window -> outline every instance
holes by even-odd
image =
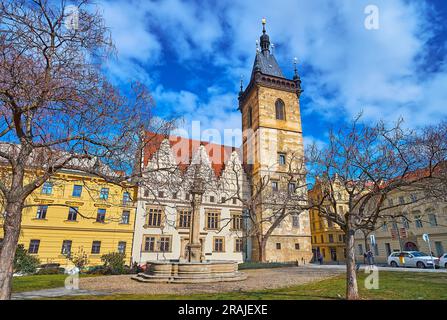
[[[123,195],[123,205],[126,205],[130,203],[131,201],[130,193],[128,192],[124,192]]]
[[[410,196],[411,202],[417,202],[418,198],[417,200],[417,195],[415,194],[411,194]]]
[[[98,209],[97,214],[96,222],[103,223],[105,222],[106,210],[107,209]]]
[[[338,237],[338,242],[343,242],[343,238],[341,234],[339,234]]]
[[[438,226],[436,215],[432,213],[433,214],[428,214],[429,222],[431,227],[434,227]]]
[[[399,204],[401,205],[405,204],[405,200],[403,196],[400,196],[399,199]]]
[[[285,107],[284,102],[280,99],[278,99],[275,103],[276,119],[279,120],[285,120]]]
[[[74,185],[72,195],[74,197],[81,197],[82,191],[82,185]]]
[[[379,256],[379,252],[377,243],[373,245],[374,253],[375,256]]]
[[[118,253],[125,254],[126,248],[126,242],[122,241],[118,242],[118,249],[117,247]]]
[[[100,193],[100,197],[98,197],[102,200],[107,200],[109,196],[109,188],[101,188]]]
[[[222,237],[214,237],[213,242],[214,242],[213,249],[214,252],[224,252],[224,238]]]
[[[364,253],[362,244],[358,244],[358,251],[359,255],[363,255],[363,253]]]
[[[225,197],[222,197],[221,199],[221,203],[225,203],[226,201]]]
[[[292,216],[292,227],[297,228],[301,227],[300,226],[299,215],[295,214],[293,215]]]
[[[156,250],[155,243],[156,245],[156,238],[153,236],[149,236],[145,238],[144,245],[144,251],[149,252],[155,252]]]
[[[232,198],[232,204],[237,204],[237,199],[236,198]]]
[[[190,210],[189,210],[184,209],[179,211],[179,217],[178,224],[179,228],[190,228],[191,218],[191,214],[192,214]]]
[[[36,215],[36,219],[45,219],[46,217],[47,212],[48,208],[47,204],[42,206],[38,206]]]
[[[277,192],[278,190],[278,182],[276,181],[272,181],[272,190],[273,192]]]
[[[149,191],[150,190],[146,189],[144,191],[144,197],[149,197]]]
[[[391,207],[393,206],[393,199],[388,199],[388,206]]]
[[[185,195],[185,200],[190,200],[190,195],[191,194],[187,193]]]
[[[334,241],[334,239],[333,234],[329,234],[328,237],[329,243],[333,243]]]
[[[394,230],[398,230],[398,227],[397,222],[393,221],[392,224],[392,229]]]
[[[252,107],[249,107],[248,110],[247,117],[248,127],[252,127]]]
[[[295,193],[296,189],[296,184],[291,182],[291,183],[288,184],[288,189],[289,193]]]
[[[219,221],[220,213],[218,212],[208,212],[206,213],[207,225],[206,223],[207,229],[215,229],[213,230],[219,229]]]
[[[61,254],[66,255],[70,255],[71,253],[72,241],[70,240],[63,240],[61,252]]]
[[[382,229],[383,233],[384,232],[388,231],[388,227],[387,222],[383,222]]]
[[[170,237],[165,236],[161,236],[163,237],[160,237],[159,246],[159,251],[162,252],[169,252],[170,250]]]
[[[177,191],[176,193],[175,191],[172,195],[172,199],[177,199],[178,195]]]
[[[70,207],[69,210],[67,220],[70,221],[76,221],[77,219],[77,217],[78,207]]]
[[[148,221],[147,225],[150,226],[154,227],[158,227],[161,226],[162,216],[162,209],[156,208],[149,208]]]
[[[439,241],[435,241],[435,243],[436,253],[438,257],[442,256],[444,253],[444,249],[442,244],[443,243]]]
[[[415,216],[415,224],[416,228],[422,228],[423,226],[422,219],[421,221],[421,217],[422,216],[419,215]]]
[[[387,255],[388,256],[390,255],[392,251],[391,248],[390,243],[385,243],[385,247]]]
[[[100,254],[101,242],[102,241],[93,241],[92,244],[92,248],[91,253],[94,254]]]
[[[284,166],[282,165],[286,165],[286,154],[282,153],[278,153],[278,164]]]
[[[295,243],[295,250],[300,250],[300,244],[299,243]]]
[[[164,192],[163,191],[159,191],[158,193],[158,197],[160,198],[164,198]]]
[[[39,249],[40,244],[40,240],[37,240],[33,239],[35,240],[30,240],[30,242],[28,252],[31,254],[37,254]]]
[[[281,250],[281,243],[276,243],[276,248],[277,250]]]
[[[332,228],[333,226],[333,222],[331,220],[327,219],[327,224],[328,228]]]
[[[208,200],[212,203],[216,202],[215,201],[215,197],[214,196],[210,196],[209,199],[211,200]]]
[[[402,217],[402,224],[404,228],[409,229],[409,222],[407,218],[406,217]]]
[[[238,252],[242,252],[243,250],[243,240],[239,238],[236,238],[235,241],[235,250],[233,251]]]
[[[242,221],[242,214],[240,213],[231,213],[232,223],[232,229],[235,230],[242,230],[243,228]]]
[[[45,182],[42,187],[42,189],[41,193],[43,194],[50,195],[52,194],[53,184],[54,183],[49,182]]]
[[[129,224],[130,222],[130,211],[125,210],[125,211],[122,212],[121,223],[122,224]]]
[[[321,243],[324,243],[324,237],[322,234],[320,237]]]

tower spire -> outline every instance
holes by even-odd
[[[261,49],[262,53],[269,52],[270,42],[268,34],[267,35],[265,27],[266,23],[266,19],[264,17],[262,20],[263,29],[263,33],[260,38]]]

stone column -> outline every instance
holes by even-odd
[[[201,262],[201,245],[199,237],[200,235],[200,211],[202,200],[202,198],[204,191],[202,178],[198,177],[198,172],[196,168],[193,186],[191,190],[192,200],[191,204],[192,208],[192,212],[190,225],[189,236],[189,242],[186,246],[187,250],[188,262]]]

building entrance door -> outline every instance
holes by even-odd
[[[336,248],[332,247],[330,247],[330,253],[332,262],[333,261],[337,261],[337,259]]]

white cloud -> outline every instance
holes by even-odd
[[[302,76],[304,96],[312,100],[302,107],[307,115],[323,116],[334,121],[355,116],[362,110],[366,120],[393,120],[403,115],[408,125],[412,126],[430,123],[447,116],[446,100],[447,68],[442,68],[436,73],[425,73],[420,68],[421,57],[426,57],[427,41],[431,35],[427,12],[432,9],[421,2],[375,0],[374,4],[380,9],[380,30],[368,30],[364,29],[364,9],[371,1],[362,0],[336,3],[329,0],[299,1],[295,0],[220,2],[216,3],[175,0],[129,2],[122,0],[111,1],[103,0],[107,23],[111,27],[119,52],[120,62],[109,68],[119,77],[132,76],[144,79],[152,85],[159,104],[186,114],[185,118],[200,120],[204,123],[221,128],[228,126],[240,127],[240,115],[235,109],[237,79],[242,73],[247,84],[255,53],[255,41],[260,35],[260,18],[267,17],[267,30],[276,47],[275,53],[286,74],[290,76],[293,68],[291,61],[297,55],[301,67],[304,63],[309,71]],[[163,60],[163,53],[168,47],[175,52],[177,61],[193,69],[195,64],[204,62],[223,67],[222,78],[234,80],[235,86],[229,89],[209,82],[208,92],[173,91],[150,82],[155,78],[146,71]]]

